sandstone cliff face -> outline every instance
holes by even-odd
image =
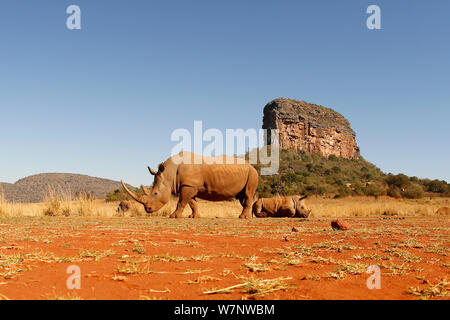
[[[328,108],[301,101],[279,98],[268,103],[264,108],[263,129],[278,129],[280,136],[280,148],[285,149],[302,150],[309,153],[317,152],[322,154],[325,158],[331,155],[342,158],[351,159],[359,157],[359,149],[356,143],[354,131],[351,129],[350,124],[342,115]]]

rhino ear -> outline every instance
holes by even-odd
[[[306,195],[304,196],[300,196],[300,200],[299,198],[300,201],[305,199],[309,196]]]
[[[158,169],[161,173],[164,172],[165,168],[164,164],[160,164],[158,168]]]
[[[148,166],[148,169],[151,175],[156,175],[157,173],[157,172],[153,170],[153,169]]]
[[[150,191],[143,185],[141,185],[141,189],[143,190],[144,194],[149,195],[150,193]]]

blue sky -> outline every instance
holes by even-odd
[[[311,1],[233,1],[151,1],[1,0],[0,8],[0,182],[13,182],[22,177],[43,172],[72,172],[126,181],[135,185],[152,181],[145,168],[149,164],[154,166],[168,157],[175,143],[170,141],[172,130],[179,128],[193,129],[193,120],[203,120],[204,128],[260,128],[262,124],[262,109],[267,102],[278,97],[299,99],[333,108],[348,118],[357,134],[357,141],[363,156],[387,172],[450,180],[449,120],[450,116],[450,2],[406,0],[388,1]],[[382,30],[371,31],[366,28],[366,8],[372,4],[380,5],[382,15]],[[79,5],[82,13],[82,30],[68,30],[66,8],[73,4]]]

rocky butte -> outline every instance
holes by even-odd
[[[283,98],[278,98],[268,103],[264,108],[263,125],[263,129],[279,129],[280,149],[301,150],[310,153],[318,152],[325,157],[334,156],[347,159],[359,158],[359,148],[356,143],[356,137],[355,132],[351,129],[350,124],[342,115],[329,108],[301,101]]]

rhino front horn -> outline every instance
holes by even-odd
[[[135,200],[138,202],[142,203],[139,197],[134,193],[127,188],[123,181],[121,181],[121,183],[126,192]]]

